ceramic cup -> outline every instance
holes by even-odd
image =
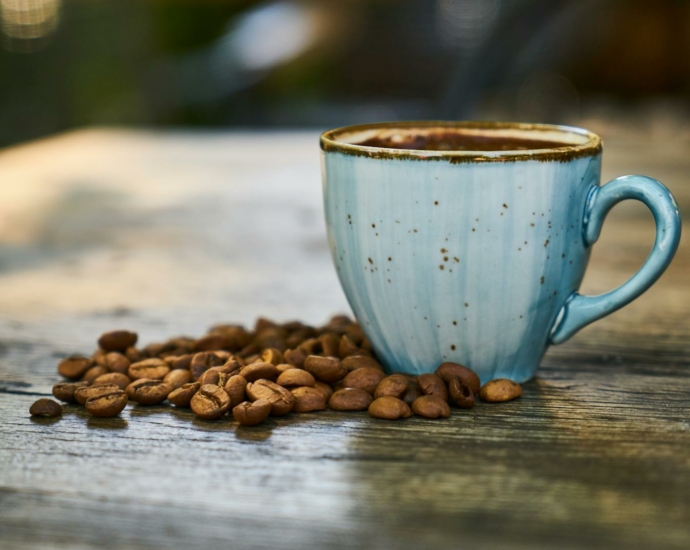
[[[571,127],[512,123],[436,122],[365,124],[328,131],[321,136],[323,183],[328,239],[338,276],[352,309],[386,370],[417,374],[434,371],[442,361],[456,361],[476,371],[483,383],[498,377],[522,382],[532,378],[548,346],[564,342],[581,328],[631,302],[652,285],[670,263],[679,242],[681,225],[677,204],[666,187],[646,176],[624,176],[600,187],[601,139],[589,131]],[[641,269],[622,286],[603,295],[585,296],[578,293],[591,250],[609,210],[623,199],[641,200],[651,211],[656,223],[656,240],[651,253]],[[403,149],[357,145],[373,138],[385,138],[392,144],[440,132],[466,134],[482,139],[509,138],[558,142],[553,148],[505,151],[448,151]]]

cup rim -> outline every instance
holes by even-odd
[[[598,156],[602,150],[602,140],[598,135],[585,129],[572,126],[530,123],[482,121],[403,121],[362,124],[341,127],[324,132],[320,137],[320,147],[325,153],[335,152],[347,155],[377,159],[413,160],[424,161],[446,161],[452,163],[513,162],[529,160],[565,162],[578,158]],[[343,135],[391,129],[411,130],[418,129],[423,130],[436,127],[483,132],[501,131],[534,132],[579,136],[587,139],[579,143],[565,144],[561,147],[539,149],[504,151],[436,151],[367,146],[340,140]]]

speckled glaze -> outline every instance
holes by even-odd
[[[335,130],[322,136],[322,161],[325,209],[329,244],[340,281],[355,314],[387,370],[418,374],[432,371],[443,361],[457,361],[475,370],[483,382],[502,376],[520,382],[532,377],[549,344],[562,342],[583,326],[625,305],[651,286],[672,259],[680,237],[680,220],[673,196],[659,182],[639,176],[623,177],[599,189],[601,149],[598,137],[581,129],[503,124],[495,127],[529,137],[530,132],[546,132],[564,139],[564,148],[536,151],[472,153],[416,151],[381,150],[352,144],[359,130],[376,131],[376,126]],[[627,284],[603,296],[587,297],[577,294],[591,250],[607,211],[618,201],[628,198],[640,199],[650,207],[657,222],[657,242],[646,264]],[[381,126],[415,130],[417,122]],[[473,128],[472,123],[447,124],[443,127]],[[491,131],[492,126],[484,123],[481,131]]]

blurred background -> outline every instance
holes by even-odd
[[[0,147],[77,127],[96,125],[132,125],[152,127],[256,127],[325,128],[354,123],[398,119],[501,119],[577,124],[603,132],[666,133],[685,139],[690,135],[690,2],[681,0],[295,0],[0,0]]]

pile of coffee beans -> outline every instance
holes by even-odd
[[[375,418],[391,420],[404,419],[414,415],[430,419],[449,418],[452,406],[462,409],[472,408],[477,398],[487,402],[509,401],[523,394],[520,385],[505,379],[494,380],[481,387],[479,378],[473,371],[459,364],[448,362],[441,364],[432,375],[385,374],[360,326],[346,316],[335,316],[325,326],[317,328],[299,322],[277,323],[261,317],[251,331],[239,325],[216,325],[202,338],[179,337],[137,348],[137,333],[122,330],[105,333],[98,340],[98,349],[89,357],[71,355],[58,364],[58,373],[70,381],[54,384],[53,395],[62,402],[81,404],[94,417],[114,417],[132,401],[140,405],[156,405],[167,401],[175,407],[190,408],[200,419],[215,420],[231,414],[238,423],[247,426],[261,424],[267,417],[332,409],[338,411],[367,411]],[[62,414],[61,405],[49,399],[39,399],[30,409],[31,415],[56,417]]]

